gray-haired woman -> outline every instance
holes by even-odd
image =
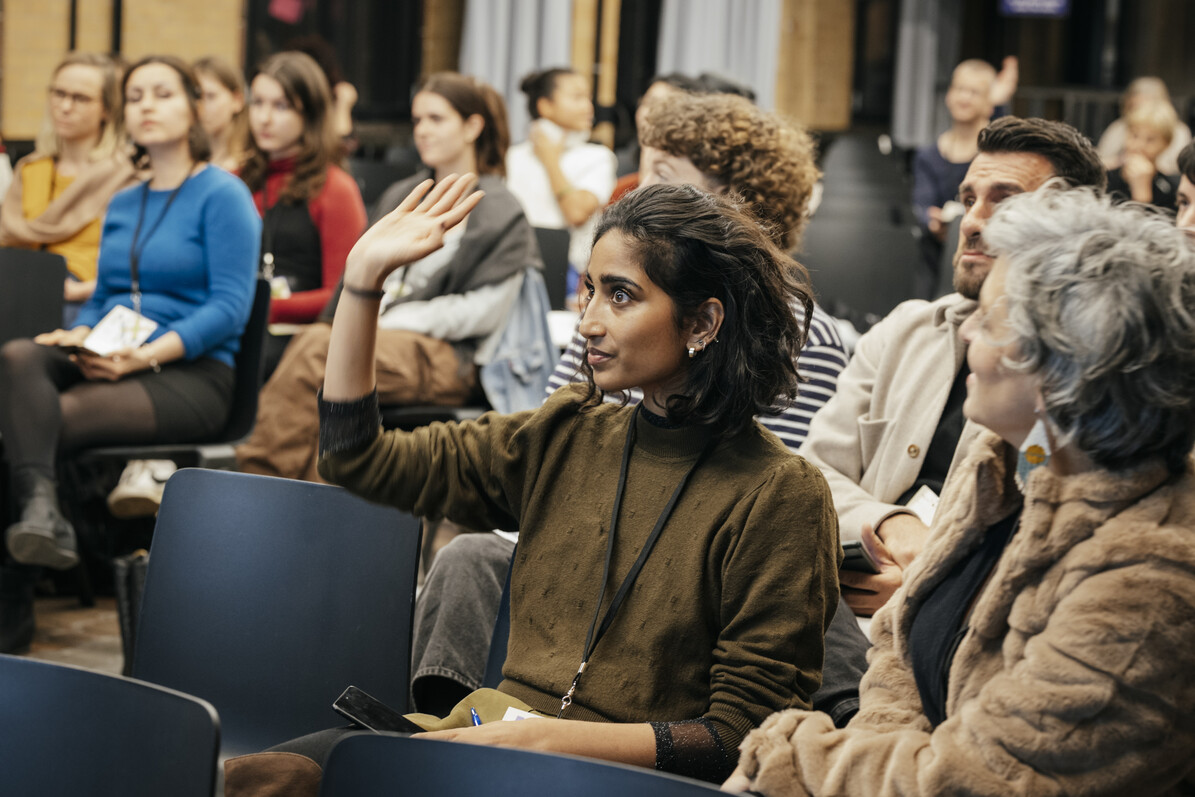
[[[1190,794],[1195,777],[1195,496],[1190,454],[1195,434],[1195,252],[1166,218],[1136,206],[1115,206],[1091,192],[1046,190],[1002,202],[983,237],[999,256],[981,292],[979,308],[960,331],[969,344],[966,416],[988,428],[944,492],[930,543],[873,625],[875,644],[861,691],[861,710],[847,728],[837,731],[828,717],[804,710],[776,713],[744,741],[739,769],[723,788],[773,794]]]

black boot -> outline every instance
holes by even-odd
[[[12,565],[0,566],[0,653],[13,654],[27,651],[31,643],[34,633],[33,596],[36,573],[35,569]]]
[[[8,551],[16,562],[31,565],[42,565],[61,570],[69,569],[79,563],[74,529],[62,514],[58,504],[57,491],[55,481],[34,468],[24,467],[16,470],[13,475],[13,499],[21,511],[20,520],[7,528],[6,539]]]

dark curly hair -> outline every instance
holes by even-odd
[[[1072,187],[1092,186],[1104,191],[1107,184],[1107,173],[1097,152],[1089,139],[1073,127],[1065,123],[1037,118],[1024,118],[1006,116],[992,122],[980,132],[978,139],[978,152],[991,154],[1006,153],[1027,153],[1039,155],[1051,163],[1055,176],[1065,179]]]
[[[1180,174],[1187,177],[1188,180],[1195,182],[1195,142],[1187,144],[1178,154],[1178,163]]]
[[[820,173],[815,164],[813,142],[805,131],[777,114],[764,111],[743,97],[727,94],[681,95],[654,105],[648,113],[645,130],[640,131],[640,144],[689,160],[702,172],[720,182],[740,199],[777,245],[788,251],[795,249],[808,216],[809,200]]]
[[[317,195],[325,184],[329,165],[340,164],[342,148],[333,126],[331,89],[322,69],[310,55],[296,51],[283,51],[268,58],[256,69],[250,82],[261,74],[278,81],[290,106],[302,116],[303,124],[294,169],[278,198],[282,202],[289,204],[303,204]],[[250,135],[248,157],[240,175],[252,192],[264,190],[269,166],[269,157]]]
[[[710,297],[720,300],[725,314],[716,342],[690,361],[682,392],[668,397],[665,404],[669,419],[677,423],[711,425],[723,436],[731,436],[748,426],[756,415],[778,413],[797,397],[800,379],[795,361],[805,342],[813,309],[812,293],[806,270],[786,256],[766,235],[747,211],[731,199],[711,194],[689,185],[652,185],[635,190],[605,211],[596,224],[594,243],[610,232],[622,235],[649,279],[673,299],[678,329]],[[594,406],[602,400],[591,367],[583,358],[581,369],[590,387],[586,402]],[[797,322],[792,308],[797,305],[804,307],[804,324]]]
[[[579,74],[573,69],[561,67],[554,67],[533,72],[523,77],[520,82],[519,88],[527,97],[527,107],[529,115],[532,120],[540,118],[537,102],[541,99],[550,99],[555,91],[560,77]]]

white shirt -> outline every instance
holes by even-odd
[[[560,229],[567,226],[542,162],[537,158],[529,141],[509,147],[506,158],[507,186],[520,203],[531,226]],[[615,154],[603,145],[582,143],[567,147],[560,160],[561,170],[571,185],[594,195],[602,207],[607,203],[615,188],[617,163]],[[586,268],[597,212],[582,225],[570,228],[569,261],[575,269],[582,270]]]

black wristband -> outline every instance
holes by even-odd
[[[365,299],[377,301],[381,301],[385,296],[385,292],[381,290],[372,290],[360,288],[344,283],[344,290],[353,295]]]

